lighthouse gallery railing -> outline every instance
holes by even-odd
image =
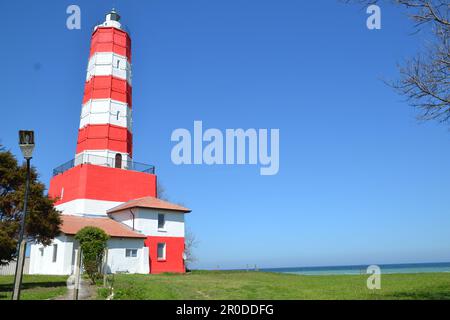
[[[153,174],[155,173],[155,166],[151,165],[135,162],[131,160],[124,159],[118,163],[114,157],[105,157],[96,155],[88,154],[81,154],[75,158],[53,169],[53,176],[60,174],[76,166],[83,164],[89,164],[108,167],[143,172]]]

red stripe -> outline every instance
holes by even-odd
[[[91,124],[79,129],[79,131],[76,152],[77,154],[86,150],[110,150],[128,154],[132,157],[132,134],[126,128],[109,124]]]
[[[58,200],[55,205],[78,199],[89,199],[109,201],[125,202],[134,199],[149,196],[156,197],[156,175],[136,171],[112,168],[87,164],[83,164],[70,169],[61,174],[54,176],[50,181],[49,196]],[[64,188],[63,196],[61,193]]]
[[[97,52],[113,52],[120,55],[127,57],[129,62],[131,63],[131,40],[128,34],[124,31],[111,27],[98,27],[94,32],[92,36],[91,41],[90,56]]]
[[[83,104],[92,99],[111,99],[119,101],[127,104],[131,109],[132,103],[132,88],[127,81],[122,79],[116,78],[112,76],[95,76],[85,83],[85,87],[83,99]]]

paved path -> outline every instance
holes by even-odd
[[[78,300],[90,300],[95,299],[97,294],[97,290],[96,286],[91,284],[89,280],[85,279],[81,279],[79,292],[78,295]],[[67,293],[63,296],[57,297],[51,300],[73,300],[74,291],[73,287],[73,283],[71,283],[68,279],[68,283],[70,286],[67,291]]]

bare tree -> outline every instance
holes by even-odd
[[[430,40],[417,55],[417,56],[406,61],[403,65],[398,65],[400,77],[397,81],[388,82],[395,90],[405,97],[410,104],[421,111],[418,119],[425,120],[435,120],[442,122],[449,123],[450,117],[450,51],[449,40],[450,32],[449,9],[450,6],[448,0],[386,0],[386,2],[405,8],[408,12],[409,17],[415,22],[416,32],[426,29],[425,30],[430,32]],[[342,0],[348,3],[357,3],[366,5],[379,3],[384,1],[368,0]]]
[[[162,200],[169,201],[168,197],[166,193],[166,189],[162,183],[161,184],[159,180],[157,182],[157,198],[161,199]]]
[[[198,246],[199,242],[196,237],[192,232],[192,231],[188,230],[186,233],[185,238],[185,264],[189,270],[191,266],[197,259],[194,254],[194,249]]]

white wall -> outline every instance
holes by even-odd
[[[64,275],[72,273],[72,264],[73,254],[72,254],[74,245],[72,237],[68,237],[63,235],[54,239],[53,243],[50,245],[45,247],[40,244],[32,244],[30,251],[30,274],[43,274]],[[53,263],[53,252],[54,248],[53,244],[57,244],[57,250],[56,261]],[[43,250],[43,255],[41,255],[41,247]]]
[[[78,247],[77,241],[71,236],[67,236],[63,235],[54,239],[53,243],[50,246],[45,247],[40,244],[32,244],[30,254],[30,274],[70,275],[74,273],[74,266],[76,258],[75,252]],[[149,273],[149,255],[148,248],[144,247],[144,239],[126,238],[112,238],[108,240],[108,251],[107,264],[109,272],[115,273],[117,272],[140,273],[144,274]],[[137,257],[126,257],[126,249],[137,249]],[[53,255],[53,244],[57,244],[58,246],[56,263],[52,261]],[[43,256],[41,256],[40,248],[43,248]]]
[[[113,76],[120,79],[127,80],[130,85],[132,76],[131,73],[131,66],[126,57],[117,54],[112,52],[97,52],[89,59],[87,71],[86,81],[88,81],[94,76]]]
[[[116,273],[116,272],[139,273],[149,273],[149,257],[148,248],[144,247],[144,239],[117,238],[108,239],[108,256],[107,261],[109,272]],[[137,257],[126,257],[126,249],[137,249]]]
[[[133,215],[132,212],[134,213],[134,218],[136,218],[138,210],[135,208],[132,209],[128,209],[116,212],[114,214],[110,214],[109,217],[110,217],[114,220],[124,224],[130,227],[131,228],[133,228]],[[135,231],[136,230],[136,226],[135,224],[134,226]],[[136,224],[136,220],[134,222]]]
[[[75,166],[86,163],[102,166],[109,167],[115,167],[115,157],[118,152],[109,150],[85,150],[77,154],[76,155],[74,161]],[[132,161],[132,158],[126,153],[122,153],[122,162],[121,167],[124,169],[128,169],[129,161]]]
[[[126,128],[132,133],[132,119],[131,110],[126,103],[124,103],[110,99],[96,99],[87,101],[82,107],[80,122],[80,129],[89,124],[111,124]]]
[[[106,212],[110,209],[119,205],[123,203],[123,202],[108,201],[104,201],[88,199],[77,199],[75,200],[69,201],[56,206],[54,207],[60,211],[64,214],[77,215],[92,215],[107,216]]]
[[[184,237],[185,233],[184,218],[184,214],[176,211],[162,210],[143,208],[134,208],[133,211],[135,215],[135,229],[148,236]],[[115,220],[123,223],[131,227],[133,226],[132,216],[129,209],[109,215]],[[160,213],[165,214],[165,226],[163,230],[158,229],[158,214]]]

